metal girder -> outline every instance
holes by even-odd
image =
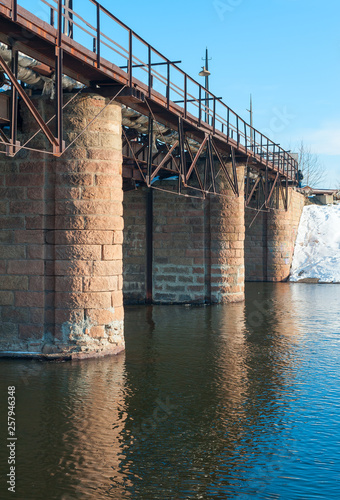
[[[214,143],[213,139],[212,141],[212,145],[214,149],[220,164],[229,183],[235,195],[238,195],[238,188],[237,175],[236,168],[234,173],[234,168],[233,167],[234,183],[229,174],[227,167],[224,162],[223,159]],[[235,165],[236,165],[235,156],[234,158]],[[236,183],[235,180],[235,176],[236,178]]]
[[[0,54],[0,64],[10,80],[12,84],[12,102],[11,125],[11,141],[12,150],[16,148],[16,142],[12,142],[16,137],[17,123],[17,96],[19,95],[27,106],[30,112],[53,147],[53,153],[58,157],[62,151],[62,142],[60,137],[55,137],[54,135],[27,94],[18,81],[16,76],[8,66],[2,56]],[[14,61],[14,69],[16,72],[17,66]],[[9,150],[9,154],[15,154],[14,151]],[[62,114],[62,110],[58,109],[60,115]],[[59,133],[63,129],[59,127]],[[57,99],[60,106],[60,101]],[[58,73],[57,67],[56,72]]]
[[[205,135],[205,137],[199,148],[193,161],[192,162],[191,166],[190,166],[186,175],[186,182],[188,181],[192,173],[203,150],[206,144],[208,139],[208,135]]]
[[[178,122],[179,144],[180,167],[180,173],[181,181],[182,181],[185,186],[186,184],[186,165],[187,165],[184,147],[185,143],[185,138],[183,125],[183,121],[181,117],[179,117]]]
[[[289,185],[285,181],[285,187],[283,184],[283,179],[279,172],[277,172],[275,178],[269,178],[265,172],[258,175],[250,191],[250,169],[247,170],[247,189],[245,193],[245,206],[249,208],[254,195],[256,192],[257,208],[259,210],[265,209],[265,211],[272,209],[279,209],[280,207],[279,198],[281,194],[285,210],[288,210],[288,189]],[[276,207],[275,204],[275,200],[273,203],[273,196],[276,191]]]
[[[153,138],[153,118],[151,114],[149,115],[148,136],[148,153],[147,174],[147,186],[149,187],[151,186],[152,174],[152,160],[153,154],[152,156]]]
[[[234,181],[234,185],[236,190],[236,194],[239,195],[238,183],[237,176],[236,162],[235,155],[235,151],[234,147],[231,147],[232,168],[233,172]]]
[[[245,205],[248,206],[259,183],[261,179],[261,176],[259,175],[256,180],[252,189],[248,197],[247,199],[246,197],[246,201]]]
[[[173,151],[175,150],[179,143],[179,141],[176,141],[169,151],[167,153],[160,163],[156,168],[154,172],[153,172],[151,176],[151,180],[153,180],[161,169],[162,168],[164,167],[166,162],[170,159]]]
[[[277,172],[276,176],[271,189],[265,201],[265,204],[266,208],[269,208],[269,204],[274,191],[276,185],[279,177],[279,172]]]

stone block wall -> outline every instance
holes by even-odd
[[[83,356],[118,352],[124,348],[123,327],[122,277],[123,209],[121,138],[121,108],[119,104],[111,104],[103,110],[109,101],[95,95],[83,94],[65,108],[65,137],[67,145],[76,138],[99,112],[104,111],[60,158],[32,151],[23,150],[13,159],[1,155],[0,161],[1,202],[0,209],[0,319],[0,351],[17,351],[60,356]],[[23,131],[20,139],[22,143],[38,129],[27,109],[22,108]],[[53,102],[40,97],[34,100],[41,114],[47,119],[54,114]],[[41,133],[28,145],[32,148],[51,149]],[[65,94],[65,101],[72,97]]]
[[[124,276],[123,283],[124,302],[131,304],[145,303],[146,297],[146,213],[147,193],[146,189],[139,189],[128,191],[124,193],[124,224],[123,263]]]
[[[204,303],[208,297],[207,282],[209,271],[209,258],[208,253],[210,244],[207,240],[209,228],[205,215],[206,206],[210,203],[196,198],[188,198],[160,191],[154,191],[154,236],[153,273],[153,300],[157,303]],[[176,192],[177,186],[164,181],[162,188]]]
[[[220,185],[225,197],[209,196],[204,200],[193,197],[180,196],[176,193],[178,184],[167,180],[159,183],[153,191],[153,303],[218,303],[244,300],[244,260],[243,253],[244,231],[243,168],[239,166],[240,196],[236,198],[228,185]],[[137,190],[124,193],[124,303],[143,303],[146,299],[146,220],[147,191],[144,187]]]
[[[246,281],[272,281],[276,282],[285,281],[289,278],[290,270],[293,257],[296,238],[302,212],[305,202],[305,198],[293,188],[289,188],[289,196],[288,211],[283,210],[282,202],[279,210],[273,210],[267,213],[263,212],[257,215],[255,219],[256,212],[250,209],[246,209],[245,216],[246,233],[245,246],[245,259]]]

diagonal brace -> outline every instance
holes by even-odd
[[[207,134],[200,146],[199,150],[198,150],[194,159],[186,175],[186,181],[188,181],[192,173],[193,169],[194,169],[199,158],[207,142],[208,138]]]
[[[153,180],[159,171],[164,165],[171,156],[175,148],[179,145],[179,141],[176,141],[174,144],[163,159],[151,176],[151,180]]]
[[[279,172],[277,172],[273,185],[267,199],[266,200],[265,205],[266,203],[266,208],[270,207],[269,206],[270,201],[272,196],[277,182],[279,177]]]
[[[226,165],[225,164],[216,146],[212,140],[212,145],[215,152],[217,156],[222,168],[225,175],[235,195],[238,195],[238,192],[231,178]]]
[[[54,136],[50,129],[46,124],[39,112],[34,105],[31,100],[26,93],[19,83],[15,76],[10,69],[1,55],[0,56],[0,64],[10,80],[15,89],[23,100],[44,134],[52,145],[58,147],[59,143],[58,139]]]

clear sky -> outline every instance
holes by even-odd
[[[100,0],[102,4],[169,59],[182,61],[181,68],[204,84],[204,79],[198,76],[207,45],[209,49],[211,78],[210,90],[218,96],[222,96],[225,103],[248,121],[249,95],[253,94],[254,126],[287,149],[294,151],[301,140],[319,155],[328,176],[323,187],[340,187],[340,105],[339,92],[340,70],[340,0],[300,0],[144,0],[130,0],[126,1]],[[80,3],[84,12],[87,1],[83,0]],[[79,0],[74,0],[75,10],[79,6]]]

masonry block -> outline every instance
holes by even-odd
[[[122,269],[123,194],[122,179],[121,105],[94,94],[83,93],[64,109],[64,138],[67,145],[76,138],[72,146],[59,158],[31,151],[22,151],[13,159],[4,157],[0,161],[0,172],[3,176],[0,194],[0,318],[7,326],[7,335],[0,335],[0,353],[6,351],[31,352],[69,358],[84,353],[89,356],[117,353],[124,348],[123,326]],[[38,128],[26,107],[21,109],[22,119],[22,133],[19,139],[22,144]],[[47,119],[54,115],[54,103],[48,98],[33,98],[40,113]],[[33,148],[49,148],[45,138],[40,134],[29,144]],[[89,122],[101,113],[92,124]]]

